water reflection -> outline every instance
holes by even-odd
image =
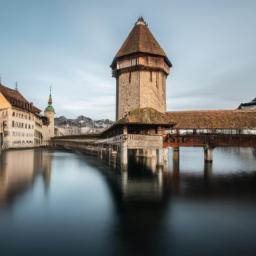
[[[51,170],[51,155],[46,151],[29,149],[31,150],[24,150],[8,151],[3,153],[0,158],[0,206],[11,204],[16,198],[19,195],[27,189],[34,184],[36,177],[42,176],[45,187],[45,190],[47,190],[50,184]]]
[[[0,214],[0,245],[5,256],[19,252],[34,255],[58,254],[65,255],[118,255],[122,254],[175,255],[250,255],[256,253],[256,246],[253,239],[256,234],[256,223],[255,219],[256,209],[256,161],[255,150],[247,149],[220,149],[215,151],[214,164],[204,164],[201,150],[182,149],[180,154],[169,152],[169,166],[158,167],[149,159],[130,159],[127,172],[107,167],[96,159],[77,153],[42,150],[30,150],[8,151],[0,156],[0,210],[13,208],[14,215],[7,212],[4,216]],[[20,243],[20,238],[25,231],[27,239]],[[43,197],[49,198],[47,204],[43,204]],[[26,195],[26,200],[21,200],[22,195]],[[42,197],[40,193],[41,186],[44,193]],[[39,246],[43,240],[45,246]],[[204,243],[200,242],[203,236]]]

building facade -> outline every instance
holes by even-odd
[[[138,108],[143,108],[147,107],[152,108],[162,113],[166,112],[166,79],[172,66],[164,51],[160,46],[152,34],[143,18],[139,18],[132,30],[116,55],[111,65],[113,75],[116,79],[116,120],[121,119],[131,111]]]
[[[242,109],[256,109],[256,98],[251,101],[246,103],[241,103],[239,107],[237,108]]]
[[[16,89],[12,89],[0,84],[0,143],[1,149],[17,148],[21,148],[36,147],[42,145],[44,141],[44,134],[43,134],[45,130],[50,130],[50,136],[54,136],[54,132],[52,133],[52,121],[54,123],[54,119],[48,117],[51,116],[44,116],[40,115],[41,110],[36,107],[30,102]]]

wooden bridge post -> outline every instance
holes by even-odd
[[[179,147],[174,147],[173,150],[173,160],[175,161],[179,161],[180,155],[180,151]]]
[[[103,146],[101,146],[100,149],[100,158],[102,161],[103,157],[103,151],[102,153],[103,149]]]
[[[174,147],[173,150],[173,172],[175,175],[179,174],[180,156],[180,151],[179,147]]]
[[[212,169],[213,165],[211,163],[207,162],[205,162],[204,167],[204,178],[207,180],[212,174]]]
[[[109,165],[111,165],[112,155],[112,147],[110,147],[112,146],[108,147],[108,157]]]
[[[204,156],[205,162],[210,163],[214,162],[213,161],[213,148],[212,148],[208,146],[207,145],[204,149]]]

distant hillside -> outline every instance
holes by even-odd
[[[113,124],[113,121],[106,119],[94,120],[88,117],[81,115],[74,119],[69,119],[64,116],[62,116],[55,118],[55,125],[59,127],[68,126],[84,127],[97,128],[104,128],[109,126]]]

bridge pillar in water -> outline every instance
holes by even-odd
[[[212,163],[213,161],[213,148],[212,148],[208,146],[207,145],[204,149],[204,159],[206,163]]]
[[[164,148],[163,151],[163,159],[166,164],[168,161],[168,148]]]
[[[108,157],[109,165],[111,165],[112,153],[112,147],[109,147],[108,150]]]
[[[178,161],[179,162],[180,155],[180,151],[179,147],[174,147],[173,150],[173,161]]]
[[[103,148],[101,146],[100,150],[99,154],[100,152],[100,158],[102,161],[103,157]]]
[[[165,165],[163,164],[166,163],[168,158],[168,149],[162,148],[158,148],[160,149],[156,149],[156,164],[159,166]]]
[[[128,150],[127,145],[121,145],[120,150],[120,156],[121,164],[123,165],[127,165],[128,163]]]
[[[121,167],[122,169],[126,169],[128,164],[128,149],[127,142],[125,141],[123,141],[120,146],[120,161]],[[123,128],[123,135],[127,135],[128,133],[127,127],[125,125]]]
[[[206,180],[212,176],[212,171],[213,165],[211,163],[207,162],[205,162],[204,167],[204,177]]]
[[[175,147],[174,149],[173,147],[173,172],[175,175],[179,174],[180,162],[180,151],[179,147]]]

